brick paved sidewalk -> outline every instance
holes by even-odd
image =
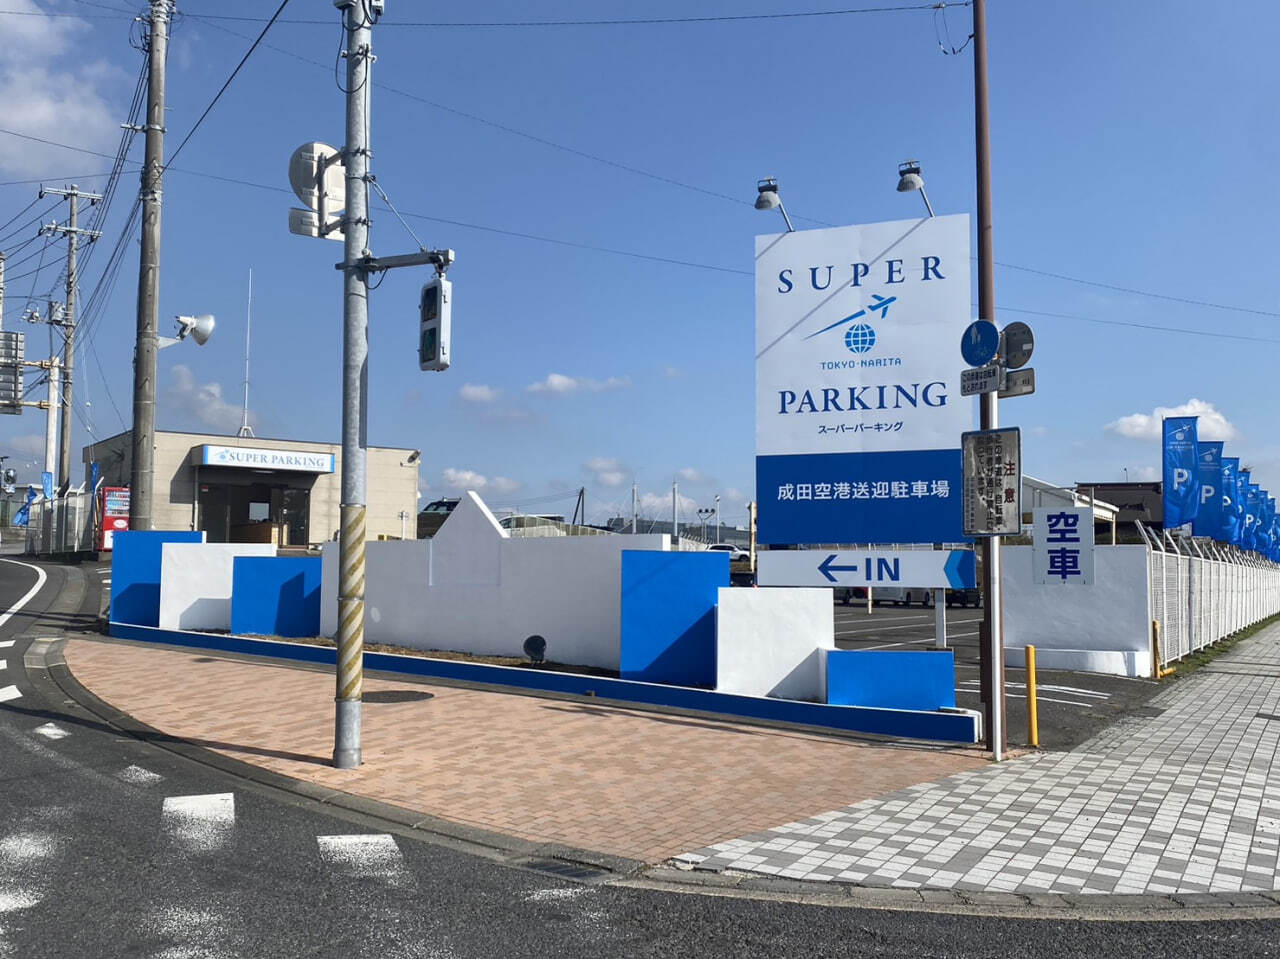
[[[432,692],[431,700],[365,704],[362,768],[344,772],[331,767],[334,686],[329,672],[220,658],[217,654],[75,639],[66,643],[65,660],[78,681],[117,708],[162,731],[283,774],[442,818],[532,841],[554,842],[649,862],[888,793],[914,784],[987,765],[977,750],[866,742],[570,701],[441,686],[366,680],[366,696],[395,690]]]
[[[961,774],[686,853],[677,861],[701,869],[747,871],[807,880],[855,882],[863,885],[1037,893],[1173,893],[1270,891],[1280,887],[1280,629],[1279,624],[1261,632],[1186,679],[1179,679],[1150,702],[1160,715],[1125,720],[1071,752],[1028,757]]]

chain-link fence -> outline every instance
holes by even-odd
[[[96,548],[96,521],[95,498],[93,492],[73,492],[52,500],[38,499],[31,504],[26,532],[25,553],[41,556],[90,552]]]
[[[1161,534],[1137,525],[1148,548],[1152,617],[1160,626],[1160,666],[1164,666],[1280,611],[1280,565],[1206,538],[1178,538],[1166,531]]]

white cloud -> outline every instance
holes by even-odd
[[[473,470],[465,469],[459,469],[450,467],[443,471],[444,482],[447,487],[457,490],[472,490],[478,492],[488,489],[498,493],[510,493],[520,488],[520,483],[507,477],[497,476],[490,478]]]
[[[708,481],[704,474],[692,467],[687,467],[678,470],[676,474],[679,480],[685,482],[697,485],[705,483]]]
[[[1161,472],[1157,467],[1151,466],[1143,466],[1135,468],[1129,468],[1128,475],[1130,481],[1139,482],[1153,482],[1161,479]]]
[[[726,489],[722,495],[722,499],[727,502],[734,503],[744,503],[747,499],[746,494],[740,490],[731,487]]]
[[[462,400],[475,403],[493,403],[501,396],[501,391],[488,385],[467,383],[462,386],[458,394]]]
[[[621,486],[627,481],[628,473],[625,466],[616,458],[602,457],[593,457],[583,464],[584,469],[591,473],[596,484],[607,487],[614,488]]]
[[[565,394],[577,392],[601,392],[631,386],[630,377],[614,377],[601,381],[586,377],[572,377],[557,373],[550,373],[545,379],[532,384],[527,388],[529,392],[540,393]]]
[[[97,92],[101,90],[128,90],[131,85],[127,74],[103,60],[85,58],[85,51],[92,48],[92,26],[86,21],[75,17],[34,15],[5,17],[5,42],[0,45],[0,102],[5,104],[5,126],[20,133],[111,154],[120,136],[119,124],[124,120],[123,107],[110,104]],[[72,151],[15,137],[4,137],[0,139],[0,172],[18,176],[47,174],[51,168],[64,167],[77,156]],[[5,5],[8,10],[34,14],[45,12],[31,0],[12,0]]]
[[[195,423],[204,428],[217,432],[230,433],[242,423],[242,407],[224,400],[221,384],[215,382],[200,384],[191,369],[183,364],[177,364],[171,370],[172,385],[164,391],[159,408],[167,414],[176,412],[184,423]],[[258,418],[250,412],[249,420],[250,426],[257,426]]]
[[[670,520],[672,511],[672,500],[670,492],[664,493],[642,493],[639,498],[639,511],[641,515],[650,518],[666,520]],[[677,499],[680,519],[683,524],[696,521],[698,502],[682,494],[678,494]]]
[[[1193,397],[1182,405],[1173,407],[1156,407],[1151,414],[1136,413],[1125,416],[1105,425],[1106,430],[1128,438],[1139,439],[1159,439],[1161,435],[1161,419],[1169,417],[1198,416],[1198,437],[1202,440],[1231,440],[1237,436],[1237,431],[1227,418],[1210,403]]]
[[[11,438],[8,442],[8,447],[18,453],[42,458],[45,452],[46,442],[45,436],[38,434],[26,434]]]

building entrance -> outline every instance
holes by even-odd
[[[236,483],[230,478],[201,476],[199,483],[198,504],[198,528],[206,533],[206,543],[271,543],[282,546],[306,545],[309,541],[310,488],[305,485],[309,478]]]

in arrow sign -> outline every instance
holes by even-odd
[[[837,558],[837,554],[830,554],[818,567],[819,571],[832,583],[837,583],[837,577],[833,575],[833,572],[851,572],[856,573],[857,569],[857,565],[842,566],[832,565]]]

